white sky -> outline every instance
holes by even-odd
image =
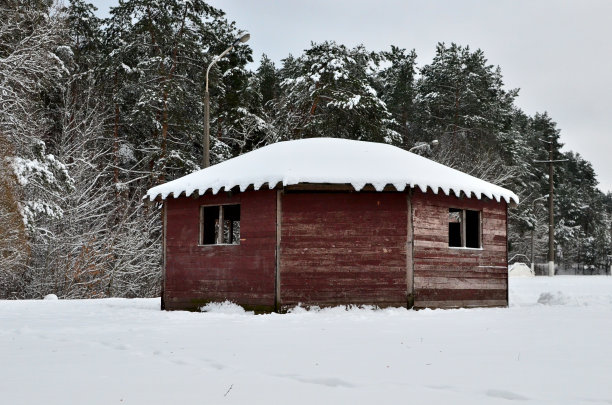
[[[521,88],[516,104],[529,114],[547,111],[558,124],[565,147],[579,153],[592,163],[603,191],[612,191],[612,142],[611,125],[606,118],[612,111],[612,26],[612,1],[509,0],[492,2],[485,0],[456,1],[358,0],[287,0],[283,1],[209,0],[210,4],[225,11],[229,20],[236,21],[237,27],[251,32],[250,44],[256,63],[264,52],[277,63],[289,54],[298,55],[314,41],[332,40],[351,46],[362,43],[371,51],[387,50],[391,44],[410,49],[416,49],[419,65],[430,63],[437,42],[454,42],[483,50],[490,63],[501,67],[507,88]],[[93,0],[102,17],[118,0]]]

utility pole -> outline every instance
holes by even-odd
[[[534,217],[534,223],[532,224],[531,235],[531,270],[534,275],[535,273],[535,268],[534,264],[535,258],[534,254],[535,236],[535,229],[536,225],[535,220],[536,217],[535,212],[536,208],[535,203],[538,201],[549,198],[549,195],[544,195],[546,196],[539,197],[535,199],[532,201],[532,205],[533,209],[532,210]]]
[[[536,163],[549,163],[549,192],[548,196],[549,200],[549,236],[548,259],[548,276],[554,276],[555,265],[554,264],[555,255],[554,250],[554,183],[553,177],[554,173],[553,167],[554,163],[564,162],[569,159],[562,159],[554,160],[554,138],[551,134],[548,141],[541,140],[549,144],[549,156],[548,160],[541,161],[535,160]]]
[[[549,276],[554,276],[554,260],[555,256],[554,251],[554,210],[553,197],[554,189],[553,172],[554,146],[552,137],[551,136],[549,146],[549,241],[548,262]]]

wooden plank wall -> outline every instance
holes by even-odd
[[[229,300],[249,308],[262,311],[274,310],[275,256],[276,242],[276,190],[262,190],[254,192],[237,193],[230,197],[226,192],[215,195],[207,195],[197,198],[168,198],[166,210],[167,221],[166,232],[166,276],[164,294],[165,309],[196,309],[209,301],[218,301]],[[198,246],[199,218],[199,206],[204,205],[238,203],[241,207],[241,245],[218,245]]]
[[[493,200],[462,199],[429,193],[425,194],[415,189],[412,200],[414,235],[414,271],[415,307],[461,307],[484,306],[506,306],[508,286],[506,223],[506,202],[498,203]],[[482,249],[460,249],[448,247],[448,208],[482,210]]]
[[[407,300],[406,261],[407,223],[407,199],[405,193],[312,193],[297,192],[282,194],[282,200],[280,260],[280,305],[285,308],[301,303],[307,305],[367,304],[406,306]]]

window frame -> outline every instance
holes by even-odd
[[[227,206],[238,206],[239,213],[241,204],[230,202],[232,203],[212,204],[204,204],[199,206],[199,214],[198,221],[199,225],[198,230],[198,246],[204,247],[213,246],[240,246],[242,241],[241,234],[239,236],[236,243],[218,243],[218,237],[215,243],[204,244],[204,212],[205,208],[214,207],[219,207],[218,220],[223,228],[224,216],[224,210],[220,207]],[[219,233],[220,237],[223,238],[223,229],[221,229]]]
[[[460,230],[461,246],[450,246],[450,234],[447,243],[449,249],[470,250],[483,250],[483,217],[482,210],[477,210],[464,208],[448,207],[448,212],[450,215],[451,210],[456,210],[461,213]],[[479,247],[467,247],[466,216],[466,211],[470,211],[478,213],[478,241]],[[446,228],[449,229],[450,225],[450,220]]]

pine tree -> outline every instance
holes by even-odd
[[[262,105],[268,109],[268,113],[271,106],[270,102],[277,98],[280,92],[280,89],[278,81],[278,73],[274,63],[263,53],[259,66],[256,71],[256,73],[259,83],[259,91],[262,97]]]
[[[362,45],[351,49],[333,42],[325,42],[320,44],[313,44],[300,58],[286,58],[279,74],[281,78],[281,93],[275,105],[276,116],[275,121],[280,139],[289,139],[324,136],[392,143],[399,140],[399,134],[391,129],[389,123],[391,116],[386,107],[372,86],[372,65],[378,62],[377,55],[367,52]]]
[[[416,90],[416,60],[417,56],[414,50],[409,53],[395,46],[391,46],[391,50],[386,52],[382,52],[382,58],[389,66],[382,70],[379,74],[379,78],[381,90],[381,98],[385,103],[393,118],[393,129],[401,135],[401,144],[405,149],[409,149],[422,138],[421,129],[418,122],[417,111],[415,104]]]
[[[472,52],[469,47],[462,47],[453,43],[449,46],[439,43],[433,61],[421,69],[421,76],[418,82],[417,102],[419,106],[424,132],[428,141],[439,139],[440,145],[434,159],[455,168],[500,185],[504,185],[514,175],[513,168],[508,166],[498,156],[500,135],[509,130],[514,109],[513,102],[519,90],[505,91],[500,69],[488,64],[483,52],[479,50]]]

